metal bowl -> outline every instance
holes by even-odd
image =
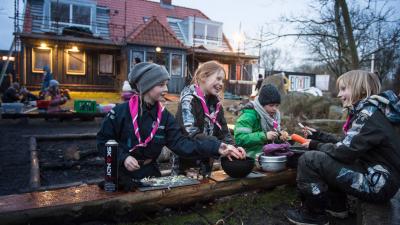
[[[269,156],[261,155],[259,158],[259,162],[263,171],[270,172],[278,172],[286,169],[287,156]]]

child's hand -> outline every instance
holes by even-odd
[[[302,130],[303,132],[305,138],[306,136],[306,138],[313,133],[317,132],[317,130],[313,128],[306,126],[305,127],[304,126]]]
[[[280,139],[283,141],[287,141],[289,137],[289,136],[288,132],[284,131],[281,131],[280,134]]]
[[[267,140],[271,140],[269,141],[275,140],[279,136],[277,132],[273,131],[269,131],[266,133],[267,139]]]
[[[130,156],[129,156],[125,159],[124,164],[124,165],[127,170],[132,172],[133,171],[140,169],[139,163],[138,162],[134,157]]]
[[[224,157],[224,156],[228,157],[229,160],[232,160],[231,156],[232,157],[234,157],[238,159],[244,159],[246,156],[246,154],[243,148],[239,147],[240,148],[237,148],[232,145],[224,144],[226,143],[221,143],[219,150],[219,154]]]
[[[309,149],[309,145],[311,140],[309,139],[307,139],[307,141],[305,143],[301,144],[304,148]]]

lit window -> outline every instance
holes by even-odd
[[[66,58],[67,74],[74,75],[85,75],[86,71],[85,72],[86,66],[86,56],[84,52],[67,51]]]
[[[45,66],[49,66],[50,70],[52,67],[52,49],[48,48],[49,49],[45,49],[33,48],[32,51],[32,72],[37,73],[42,73],[43,71],[43,67]]]
[[[100,54],[99,57],[99,73],[102,74],[113,74],[113,55],[105,54]]]
[[[182,76],[182,55],[178,54],[172,54],[172,62],[171,75],[176,76]]]

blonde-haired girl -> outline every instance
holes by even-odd
[[[223,81],[225,77],[225,71],[221,64],[216,61],[209,61],[200,65],[196,71],[192,80],[192,84],[186,87],[182,90],[176,118],[184,134],[197,139],[213,139],[222,141],[229,144],[233,144],[233,139],[229,132],[225,118],[223,108],[219,99],[219,95],[223,88]],[[211,158],[183,159],[173,154],[173,174],[184,174],[185,170],[192,167],[196,168],[200,167],[201,173],[205,176],[210,175],[213,161]]]
[[[345,137],[338,141],[332,136],[311,128],[305,128],[312,132],[310,140],[303,146],[315,150],[306,152],[298,161],[297,185],[302,197],[303,205],[299,210],[288,210],[287,217],[290,221],[296,224],[328,224],[329,222],[325,213],[327,212],[334,216],[343,218],[347,216],[346,195],[352,195],[365,201],[376,202],[385,202],[394,196],[400,185],[400,136],[396,129],[400,124],[400,100],[393,91],[387,91],[380,94],[380,80],[374,73],[358,70],[354,70],[341,75],[337,80],[337,86],[339,90],[338,96],[342,101],[344,107],[348,108],[349,112],[347,120],[343,127]]]

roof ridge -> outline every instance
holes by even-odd
[[[156,16],[152,16],[151,19],[144,24],[143,25],[140,30],[136,32],[136,33],[133,37],[129,37],[129,39],[133,41],[136,38],[148,27],[154,22],[159,24],[163,30],[165,30],[181,47],[186,48],[186,46],[177,38],[175,34],[174,34],[167,28],[160,21]],[[134,33],[133,31],[132,34]]]

